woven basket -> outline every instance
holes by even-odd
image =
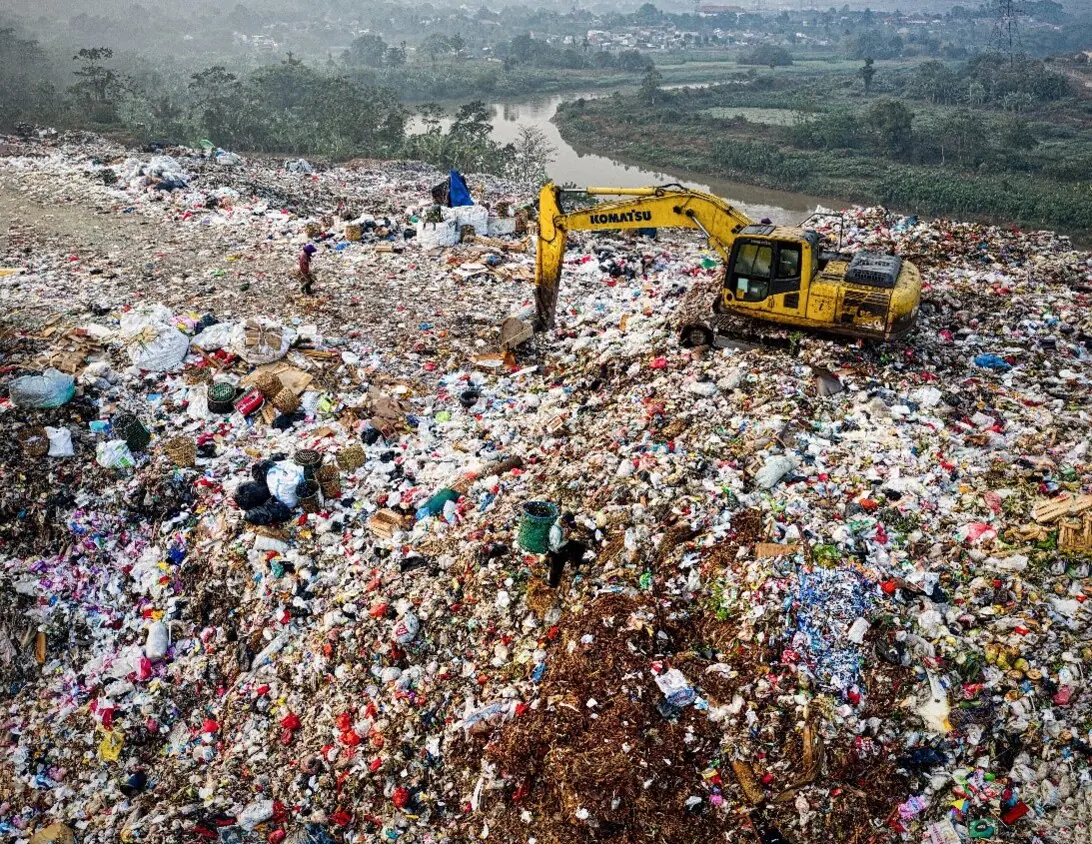
[[[164,449],[174,464],[181,468],[187,468],[195,466],[197,454],[197,445],[195,441],[186,437],[177,437],[170,440],[165,444]]]
[[[317,451],[313,449],[297,449],[293,455],[293,462],[304,468],[306,472],[313,474],[320,466],[322,462],[322,455]]]
[[[366,457],[365,450],[362,445],[354,444],[343,449],[337,453],[336,458],[338,464],[342,470],[350,472],[358,468],[364,464]]]
[[[323,229],[320,223],[313,222],[305,223],[304,230],[309,239],[313,239],[317,238],[322,234]]]
[[[286,414],[293,413],[300,409],[300,402],[298,397],[288,388],[283,388],[273,396],[270,400],[274,407],[279,411]]]
[[[297,487],[298,503],[305,513],[318,513],[322,506],[322,499],[319,484],[315,481],[303,480]]]
[[[314,473],[319,483],[324,499],[339,499],[341,496],[341,490],[340,473],[336,465],[329,463],[325,463]]]
[[[358,224],[350,224],[345,227],[344,234],[346,241],[356,242],[362,240],[362,227]]]
[[[23,430],[20,434],[19,438],[24,454],[29,457],[34,458],[38,458],[46,456],[49,450],[49,442],[47,434],[44,427],[38,426]]]
[[[114,414],[111,418],[110,423],[117,436],[125,440],[131,451],[135,452],[145,450],[151,441],[151,434],[139,419],[127,412],[122,411]]]
[[[273,400],[278,393],[284,389],[284,385],[277,376],[267,371],[260,371],[255,373],[252,379],[252,383],[263,395],[267,400]]]

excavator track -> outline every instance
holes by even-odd
[[[703,317],[689,320],[679,331],[680,344],[686,347],[709,346],[716,348],[736,348],[744,350],[755,348],[789,349],[794,345],[793,331],[770,323],[759,322],[749,317],[708,313]]]
[[[793,333],[799,333],[771,323],[759,323],[753,318],[714,314],[708,319],[713,335],[713,347],[718,348],[766,348],[789,349],[794,345]]]
[[[716,313],[724,274],[717,273],[702,279],[693,287],[680,307],[677,323],[679,342],[685,347],[710,346],[717,348],[772,348],[787,349],[793,345],[793,331],[774,323],[759,321],[752,317],[729,314]]]

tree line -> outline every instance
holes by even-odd
[[[203,138],[230,150],[348,159],[352,157],[412,158],[475,172],[491,172],[530,182],[542,178],[552,151],[539,132],[525,129],[517,144],[500,145],[490,139],[491,114],[480,100],[464,106],[445,122],[443,110],[435,104],[422,107],[424,130],[420,134],[408,132],[411,114],[392,87],[366,83],[339,68],[319,70],[294,56],[240,75],[219,64],[192,74],[181,84],[168,85],[155,78],[138,80],[112,68],[113,50],[101,47],[82,48],[73,56],[68,83],[35,41],[18,37],[12,29],[0,29],[0,131],[13,131],[25,125],[121,132],[134,141],[194,145]]]

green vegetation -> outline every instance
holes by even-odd
[[[629,97],[623,96],[565,104],[557,115],[559,127],[570,142],[653,166],[683,168],[703,174],[858,202],[883,204],[909,212],[986,218],[1023,225],[1039,225],[1077,233],[1092,227],[1092,101],[1080,98],[1068,81],[1072,66],[1028,59],[978,56],[956,66],[935,61],[895,66],[871,62],[847,71],[793,73],[793,68],[770,73],[740,75],[728,84]]]
[[[112,68],[113,51],[108,48],[84,48],[73,57],[72,82],[63,90],[50,81],[51,66],[37,43],[0,29],[0,131],[15,129],[26,123],[48,123],[59,128],[83,128],[120,133],[137,142],[195,143],[209,137],[222,147],[239,151],[318,156],[341,160],[359,156],[396,158],[407,157],[477,172],[491,172],[531,181],[541,178],[552,152],[538,131],[525,128],[516,144],[500,145],[490,139],[491,116],[485,104],[477,100],[458,110],[446,132],[441,129],[439,106],[425,108],[425,133],[406,134],[409,113],[391,88],[364,84],[346,75],[322,72],[294,57],[239,76],[220,65],[192,74],[182,88],[169,86],[154,78],[139,81]],[[373,60],[396,61],[387,47],[373,44]]]
[[[789,66],[793,64],[793,59],[788,50],[783,47],[767,44],[760,44],[744,52],[738,59],[738,63],[742,65],[767,66],[773,69],[777,67]]]

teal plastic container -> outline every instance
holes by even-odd
[[[525,550],[532,553],[545,554],[549,548],[549,534],[551,528],[558,518],[559,510],[555,504],[542,501],[531,501],[523,504],[519,533],[519,545]]]

